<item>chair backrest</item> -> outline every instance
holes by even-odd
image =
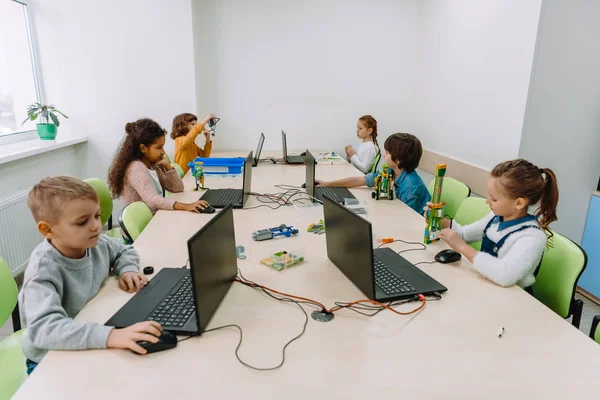
[[[109,190],[107,186],[104,181],[98,178],[91,178],[83,180],[91,186],[92,186],[98,195],[99,199],[100,206],[101,222],[103,226],[107,223],[109,219],[112,214],[113,208],[113,203],[111,195]]]
[[[170,163],[171,163],[171,159],[169,155],[167,154],[169,153],[165,153],[164,156],[165,159]]]
[[[573,301],[577,283],[587,264],[587,255],[583,249],[569,239],[555,232],[551,242],[552,247],[547,248],[544,253],[540,269],[533,287],[533,292],[535,297],[563,318],[567,318],[571,313],[571,305]]]
[[[119,223],[125,234],[132,242],[136,240],[152,218],[152,213],[145,203],[141,202],[133,202],[126,206],[121,212],[119,218]]]
[[[590,333],[590,337],[600,344],[600,315],[597,315],[593,317]]]
[[[381,153],[382,152],[378,151],[372,163],[370,168],[369,173],[374,173],[377,171],[377,167],[381,158]]]
[[[183,178],[185,174],[185,173],[180,165],[176,163],[171,163],[171,165],[178,173],[181,179],[182,178]]]
[[[0,257],[0,326],[4,325],[4,324],[12,314],[17,303],[18,293],[18,287],[6,262]]]
[[[470,188],[465,184],[453,178],[448,177],[444,177],[442,189],[442,194],[441,201],[446,203],[444,209],[444,214],[454,219],[457,211],[462,202],[470,196],[471,192]],[[435,183],[435,179],[433,179],[428,186],[428,190],[432,196]]]
[[[479,220],[489,214],[491,211],[484,198],[476,197],[467,197],[460,205],[454,216],[454,220],[462,226],[470,224]],[[470,243],[470,246],[479,251],[481,247],[481,241]]]

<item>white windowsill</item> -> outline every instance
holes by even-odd
[[[33,139],[0,146],[0,165],[17,160],[28,157],[51,151],[70,146],[82,143],[87,142],[87,137],[81,137],[77,138],[59,138],[55,140],[47,140]]]

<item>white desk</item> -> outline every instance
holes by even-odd
[[[66,352],[50,352],[17,394],[15,399],[85,399],[133,398],[146,399],[202,398],[242,399],[249,398],[343,398],[496,399],[519,398],[536,399],[597,398],[600,394],[600,346],[519,288],[501,288],[483,278],[464,259],[457,265],[421,265],[422,269],[449,288],[441,301],[428,302],[424,310],[416,315],[402,316],[385,311],[370,319],[346,310],[337,313],[333,322],[322,323],[309,319],[306,334],[287,348],[285,365],[277,371],[259,372],[243,367],[233,356],[239,337],[234,329],[207,333],[180,343],[175,349],[141,357],[125,350]],[[250,245],[250,258],[237,263],[247,278],[281,291],[313,298],[330,307],[336,301],[349,301],[365,298],[326,257],[325,236],[305,233],[306,226],[322,217],[322,207],[300,210],[290,206],[273,211],[264,208],[234,211],[237,244]],[[295,306],[274,301],[243,285],[234,283],[208,328],[234,323],[244,328],[244,339],[240,354],[245,361],[258,366],[271,366],[279,363],[283,345],[300,331],[305,317]],[[135,243],[143,266],[182,266],[187,260],[186,240],[213,216],[160,210]],[[355,189],[353,193],[370,204],[368,217],[379,234],[418,242],[422,240],[424,219],[398,201],[371,201],[369,189]],[[116,278],[110,278],[101,291],[85,308],[76,319],[104,322],[132,296],[117,289]],[[304,167],[261,165],[253,170],[253,191],[275,191],[274,183],[300,184],[304,182]],[[280,273],[258,263],[260,258],[292,245],[304,248],[307,261]],[[251,243],[250,233],[257,229],[275,226],[282,223],[297,225],[301,231],[299,237]],[[358,173],[347,165],[317,167],[317,178],[336,178]],[[445,245],[436,242],[424,251],[407,252],[402,255],[414,262],[431,260]],[[198,192],[185,192],[172,197],[184,200],[198,199]],[[495,336],[502,325],[506,330],[502,339]],[[207,178],[207,187],[217,185],[217,179]],[[398,309],[410,310],[418,304],[413,302]],[[395,243],[391,247],[398,250],[411,246]],[[193,187],[192,178],[186,177],[186,187]],[[261,204],[251,197],[250,205]]]

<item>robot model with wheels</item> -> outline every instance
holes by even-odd
[[[273,228],[263,229],[253,232],[252,235],[253,240],[258,241],[272,239],[277,236],[282,236],[289,237],[293,235],[297,235],[300,231],[292,226],[288,226],[284,224]]]
[[[427,213],[427,220],[424,235],[424,243],[427,244],[440,240],[438,236],[442,229],[442,221],[444,217],[444,209],[445,203],[441,201],[441,198],[443,179],[446,172],[446,164],[436,164],[436,172],[432,200],[431,199],[432,204]]]
[[[393,171],[388,164],[384,164],[380,170],[375,178],[374,183],[374,190],[371,197],[379,201],[381,197],[389,198],[387,199],[392,200],[394,195],[393,186]]]
[[[204,184],[204,177],[203,162],[197,161],[199,162],[193,162],[192,169],[192,176],[194,176],[196,185],[196,189],[194,190],[198,191],[201,186],[201,189],[205,189]]]

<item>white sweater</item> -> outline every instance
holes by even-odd
[[[361,171],[364,174],[368,173],[375,158],[377,154],[377,148],[371,140],[366,142],[362,142],[355,151],[356,154],[351,157],[350,160],[351,164]]]
[[[498,251],[497,258],[484,252],[478,252],[473,261],[473,265],[482,275],[501,286],[508,287],[516,284],[523,288],[530,286],[535,282],[534,272],[539,264],[546,246],[547,238],[546,233],[540,229],[529,228],[511,235]],[[482,240],[484,230],[489,221],[493,218],[495,214],[491,213],[482,219],[469,225],[463,227],[454,222],[452,229],[459,233],[465,242],[469,243]],[[498,241],[509,233],[527,225],[539,226],[537,220],[528,220],[517,224],[503,223],[493,223],[487,231],[488,238],[494,242]],[[511,225],[499,231],[500,224],[509,224]]]

